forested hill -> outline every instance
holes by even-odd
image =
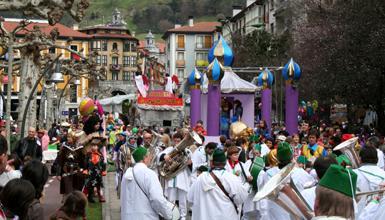
[[[122,14],[130,29],[138,34],[148,32],[148,30],[152,30],[152,32],[161,34],[166,30],[173,27],[175,23],[181,24],[185,24],[189,16],[192,15],[196,21],[206,20],[211,21],[216,20],[218,16],[232,16],[232,5],[245,5],[246,0],[91,0],[91,5],[87,12],[87,16],[80,25],[85,26],[101,23],[105,23],[111,20],[111,14],[114,8],[118,8]]]

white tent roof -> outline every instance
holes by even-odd
[[[254,92],[257,90],[257,86],[249,82],[242,79],[229,68],[225,70],[224,75],[221,81],[221,92],[223,93],[242,92]]]
[[[99,101],[102,106],[111,105],[118,105],[122,103],[123,101],[128,100],[132,100],[136,99],[136,95],[134,94],[131,94],[127,95],[119,95],[112,97],[107,98],[99,100]]]
[[[224,93],[242,92],[253,93],[257,91],[258,87],[252,83],[249,82],[241,78],[236,74],[235,74],[231,68],[226,68],[224,75],[221,81],[221,92]],[[203,93],[207,93],[208,87],[208,80],[206,75],[204,75],[204,80],[202,88]]]

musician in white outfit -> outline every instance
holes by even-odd
[[[249,185],[247,183],[243,184],[238,177],[228,172],[224,168],[226,161],[225,153],[221,150],[218,149],[213,152],[212,172],[203,172],[192,185],[188,194],[188,200],[192,205],[192,220],[233,220],[240,219],[241,205],[245,200],[247,198]]]
[[[355,197],[356,188],[357,176],[354,172],[339,165],[333,164],[328,168],[325,174],[320,181],[317,187],[316,192],[316,197],[314,209],[316,217],[312,218],[314,220],[345,220],[356,219],[355,215],[353,202]]]
[[[278,146],[277,151],[278,167],[274,166],[267,170],[265,174],[263,176],[263,180],[262,184],[264,185],[265,184],[284,167],[292,162],[293,156],[293,152],[292,152],[290,144],[286,142],[281,142]],[[260,211],[261,215],[261,219],[266,220],[276,220],[291,219],[291,217],[289,213],[276,203],[274,201],[268,200],[267,199],[266,204],[265,204],[261,207]]]
[[[187,165],[183,170],[179,171],[179,173],[174,177],[168,180],[166,180],[165,191],[166,196],[170,202],[175,203],[176,200],[178,200],[180,214],[181,216],[180,220],[185,220],[187,213],[187,192],[189,191],[190,183],[190,177],[191,173],[190,169]],[[168,162],[172,161],[169,155],[175,148],[171,146],[163,151],[160,155],[160,162],[164,161]],[[176,146],[181,142],[183,138],[182,134],[178,132],[173,135],[173,141]],[[188,166],[192,164],[190,157],[187,163]]]
[[[157,176],[156,173],[147,167],[151,163],[152,157],[146,148],[142,147],[138,147],[132,154],[136,164],[133,168],[128,168],[123,177],[121,187],[121,220],[134,220],[138,219],[147,220],[155,220],[159,219],[159,215],[163,216],[166,219],[172,219],[172,213],[173,205],[167,201],[163,195],[163,191]]]
[[[380,139],[376,136],[374,136],[369,138],[366,144],[368,146],[374,147],[376,149],[377,153],[378,160],[377,162],[377,166],[382,169],[384,170],[385,166],[384,157],[384,153],[379,149],[380,143]]]
[[[240,149],[235,146],[231,146],[227,151],[227,155],[228,159],[227,159],[225,168],[227,172],[229,172],[239,177],[240,179],[243,183],[252,181],[252,177],[249,171],[249,170],[246,169],[245,164],[240,161],[239,162],[239,157]]]
[[[325,157],[319,156],[315,161],[313,167],[314,168],[318,178],[318,181],[322,178],[331,164],[338,164],[337,160],[333,157],[329,156]],[[317,185],[315,185],[311,187],[303,190],[301,194],[304,198],[308,204],[311,209],[314,210],[314,206],[316,194],[316,189]]]
[[[259,156],[261,156],[261,144],[255,144],[252,150],[253,156],[251,159],[247,160],[244,166],[246,170],[248,170],[253,177],[252,181],[250,182],[251,186],[248,196],[243,206],[243,213],[242,220],[255,219],[260,219],[261,217],[259,210],[261,206],[265,200],[257,202],[253,202],[253,199],[257,191],[263,187],[263,177],[265,173],[263,169],[265,165],[263,159]]]
[[[210,165],[210,158],[212,154],[217,147],[217,143],[211,142],[204,146],[200,146],[192,155],[192,173],[191,178],[192,182],[196,180],[197,176],[197,169],[202,166],[206,166],[209,167]]]
[[[377,150],[374,147],[366,146],[361,149],[360,154],[361,166],[353,171],[358,175],[357,184],[357,190],[360,192],[367,192],[372,191],[379,190],[381,185],[385,184],[385,171],[377,166],[378,158]],[[364,196],[360,198],[358,205],[358,213],[360,214],[362,210],[368,203],[372,198],[371,196],[367,197],[368,196]]]

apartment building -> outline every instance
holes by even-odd
[[[217,27],[221,25],[219,22],[202,22],[194,23],[193,17],[189,16],[188,24],[184,26],[176,25],[174,29],[169,29],[162,37],[166,43],[166,71],[172,75],[176,73],[181,83],[196,66],[202,72],[208,65],[208,54],[209,50],[212,46],[214,39],[217,34]]]
[[[92,84],[93,97],[101,98],[121,94],[128,94],[135,91],[134,80],[134,76],[137,69],[137,48],[139,43],[138,39],[133,36],[127,27],[119,11],[115,9],[112,15],[112,21],[106,24],[101,24],[80,29],[78,30],[90,36],[90,50],[99,52],[96,58],[96,62],[99,67],[107,69],[106,80],[102,81],[98,81]]]

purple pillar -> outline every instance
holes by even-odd
[[[190,121],[191,127],[193,127],[195,126],[197,121],[200,120],[201,120],[201,92],[199,88],[192,88],[190,91],[190,96],[191,100],[190,105]]]
[[[290,135],[293,135],[294,133],[298,133],[298,90],[291,85],[292,84],[287,84],[285,88],[285,121],[286,129]]]
[[[213,84],[209,84],[208,88],[207,115],[207,135],[210,136],[219,136],[220,120],[220,102],[221,96],[220,89],[220,85],[216,84],[212,85]]]
[[[272,101],[272,93],[271,89],[267,88],[266,88],[262,90],[262,119],[266,121],[267,126],[270,132],[271,128],[271,119]]]

